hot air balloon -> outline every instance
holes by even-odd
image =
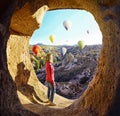
[[[68,30],[70,29],[72,24],[71,21],[67,20],[63,22],[63,25],[67,31]]]
[[[89,30],[87,30],[88,35],[89,34]]]
[[[36,46],[35,44],[32,48],[33,53],[36,55],[38,55],[39,51],[40,53],[41,47],[37,45]]]
[[[78,41],[78,46],[81,48],[79,49],[83,49],[85,46],[85,42],[81,40],[82,41]]]
[[[56,40],[55,39],[54,35],[50,35],[49,39],[52,43]]]
[[[63,47],[61,48],[60,49],[61,55],[64,56],[66,54],[67,50],[67,48]]]

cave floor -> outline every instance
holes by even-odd
[[[48,103],[38,102],[34,103],[36,102],[31,102],[27,97],[18,91],[18,96],[20,100],[20,101],[24,108],[38,114],[42,111],[40,110],[45,110],[46,108],[46,110],[50,108],[54,109],[58,108],[56,109],[62,109],[66,107],[67,107],[72,104],[75,100],[73,100],[67,99],[56,94],[55,93],[54,103],[57,105],[53,106],[49,106]],[[44,100],[47,101],[47,100],[48,99]]]

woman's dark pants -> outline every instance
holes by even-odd
[[[55,86],[51,85],[53,84],[49,82],[47,82],[48,86],[48,91],[47,95],[49,100],[52,102],[53,102],[55,90]]]

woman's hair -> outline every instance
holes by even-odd
[[[46,62],[53,62],[53,55],[50,53],[49,52],[46,56]]]

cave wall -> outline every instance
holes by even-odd
[[[1,98],[0,109],[0,114],[4,116],[9,116],[9,115],[13,116],[18,115],[27,115],[31,116],[37,115],[33,113],[24,109],[19,100],[17,95],[17,91],[15,83],[14,83],[8,70],[7,61],[7,55],[6,51],[7,45],[7,41],[10,35],[9,28],[12,15],[14,10],[17,3],[17,1],[16,0],[13,0],[9,1],[5,1],[0,3],[0,6],[3,6],[1,7],[0,8],[0,100]]]
[[[29,51],[29,44],[30,36],[26,36],[14,35],[12,33],[7,43],[7,59],[8,69],[11,75],[13,80],[16,84],[17,81],[17,84],[15,85],[19,85],[23,83],[24,86],[25,84],[25,83],[33,87],[35,91],[40,97],[41,99],[45,99],[46,97],[45,98],[46,92],[46,87],[43,86],[38,80],[34,71],[34,69],[31,63]],[[19,97],[19,94],[18,95]]]
[[[35,29],[39,27],[42,21],[44,14],[48,9],[50,10],[66,8],[71,8],[84,9],[92,13],[98,23],[103,35],[103,46],[100,57],[98,63],[97,71],[95,76],[88,86],[87,90],[85,91],[83,95],[70,106],[66,108],[61,110],[55,109],[47,109],[47,113],[48,112],[54,116],[59,115],[68,116],[80,116],[78,115],[84,116],[88,115],[89,116],[106,116],[104,115],[112,116],[120,114],[119,108],[120,108],[119,92],[120,84],[119,86],[120,80],[120,59],[119,61],[120,53],[120,15],[119,17],[120,11],[120,0],[74,0],[51,0],[44,1],[40,0],[30,0],[32,1],[26,0],[19,0],[17,6],[15,6],[15,0],[12,0],[12,2],[8,4],[4,4],[10,6],[7,8],[5,7],[1,8],[0,25],[1,29],[0,30],[0,64],[1,94],[1,99],[3,99],[1,106],[1,112],[5,112],[6,108],[10,113],[22,114],[22,112],[25,112],[24,115],[28,113],[31,115],[35,115],[28,111],[23,109],[20,103],[16,93],[16,86],[14,82],[15,77],[17,73],[17,65],[22,61],[25,65],[32,73],[30,73],[34,76],[30,76],[29,83],[35,87],[36,91],[39,89],[37,85],[36,87],[34,84],[38,83],[38,84],[41,89],[40,95],[42,91],[42,85],[37,82],[36,77],[30,62],[29,57],[28,51],[29,37],[27,36],[31,36]],[[39,114],[47,116],[46,112],[43,108]],[[10,28],[11,36],[8,42],[7,41],[9,37],[9,24]],[[10,25],[10,19],[14,10],[14,12]],[[24,61],[24,53],[26,53],[26,61]],[[17,50],[13,52],[11,49],[14,49],[15,46]],[[24,49],[17,47],[17,45],[22,46]],[[8,57],[6,57],[6,47],[7,49],[7,53]],[[27,44],[23,45],[23,40]],[[5,90],[5,88],[9,88],[9,91]],[[16,102],[19,108],[16,108]],[[7,98],[8,95],[12,97]],[[13,61],[13,58],[17,60]],[[14,102],[13,98],[16,99]],[[7,15],[7,20],[5,17]],[[4,17],[6,20],[3,20]],[[16,10],[12,9],[16,8]],[[28,22],[30,19],[30,23]],[[12,63],[13,65],[9,65]],[[7,64],[9,64],[8,66],[7,68]],[[12,91],[14,88],[14,92]]]
[[[33,13],[32,10],[32,5],[31,7],[30,3],[26,2],[28,3],[25,3],[23,7],[20,9],[14,12],[14,14],[13,14],[10,27],[11,33],[12,34],[16,33],[18,35],[24,35],[29,36],[27,35],[31,36],[36,29],[40,27],[45,13],[48,9],[48,7],[46,5],[42,6],[39,8]]]

